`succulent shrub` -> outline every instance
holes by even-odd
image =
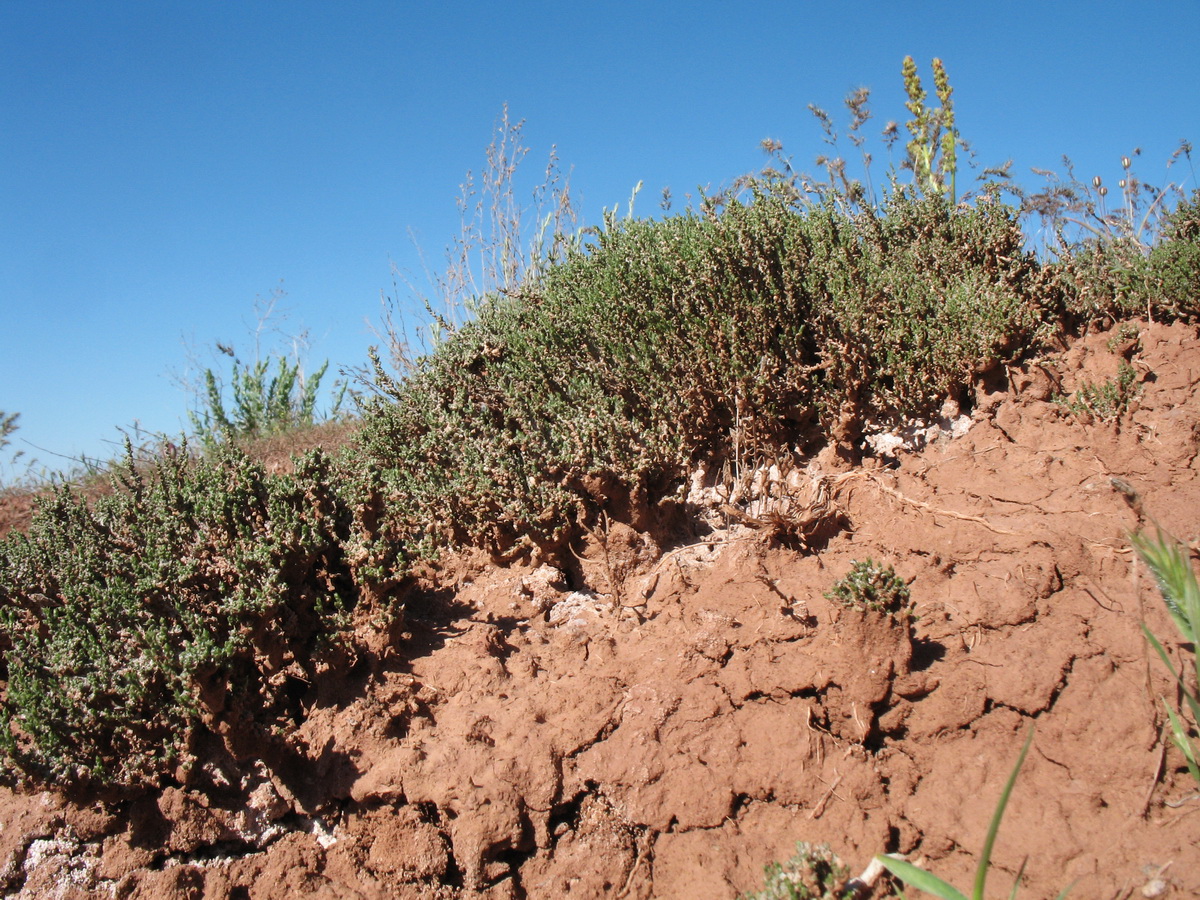
[[[1094,242],[1079,247],[1048,270],[1063,287],[1065,321],[1068,326],[1099,320],[1111,321],[1141,315],[1152,320],[1193,322],[1200,318],[1200,227],[1199,203],[1184,203],[1170,218],[1161,240],[1147,253],[1128,240],[1108,243]]]
[[[355,602],[357,571],[343,549],[358,524],[336,489],[331,459],[317,451],[298,461],[293,475],[274,476],[233,448],[222,448],[206,460],[192,461],[183,452],[169,453],[148,470],[135,464],[131,452],[114,477],[114,492],[89,504],[65,485],[41,501],[28,534],[15,534],[0,543],[0,749],[7,763],[31,775],[61,783],[104,783],[128,786],[154,781],[185,752],[203,694],[216,690],[216,713],[235,694],[263,719],[282,713],[280,680],[266,677],[288,663],[309,667],[322,642],[339,633],[344,612]]]
[[[771,450],[804,442],[850,417],[915,415],[937,408],[950,392],[964,392],[976,374],[1030,341],[1044,320],[1044,285],[1033,257],[1024,253],[1014,212],[998,204],[954,211],[939,197],[899,192],[878,210],[853,215],[833,207],[799,210],[783,198],[757,193],[749,203],[729,202],[720,214],[690,212],[658,221],[612,220],[588,248],[546,273],[538,285],[481,303],[478,318],[461,327],[401,383],[378,371],[380,394],[367,411],[361,445],[371,469],[381,473],[392,534],[415,549],[466,540],[505,546],[524,534],[537,543],[562,539],[588,501],[581,484],[591,473],[606,472],[634,490],[640,485],[678,486],[694,461]]]
[[[909,588],[890,565],[885,566],[869,558],[865,560],[854,561],[849,572],[835,583],[825,596],[848,607],[896,615],[902,614],[910,615],[912,606]]]
[[[1200,190],[1196,190],[1167,216],[1160,240],[1150,252],[1147,262],[1149,284],[1153,286],[1155,294],[1147,299],[1148,312],[1161,318],[1194,321],[1200,318]]]

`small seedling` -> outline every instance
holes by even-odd
[[[1089,415],[1100,421],[1113,421],[1119,418],[1129,407],[1132,402],[1140,393],[1140,386],[1136,384],[1136,370],[1126,362],[1122,362],[1116,376],[1098,384],[1087,382],[1070,396],[1059,401],[1065,409],[1077,416]]]
[[[1107,350],[1112,353],[1120,353],[1124,347],[1132,347],[1137,350],[1141,332],[1137,324],[1132,322],[1125,322],[1119,326],[1106,343]]]
[[[765,878],[763,890],[741,896],[741,900],[844,900],[855,896],[854,890],[846,886],[850,871],[841,862],[828,845],[811,845],[806,842],[797,842],[795,855],[783,863],[773,862],[765,867]]]
[[[890,614],[911,613],[912,606],[909,587],[897,574],[892,566],[884,566],[869,558],[864,561],[854,561],[849,573],[837,582],[825,596],[846,606],[861,610],[868,610]]]

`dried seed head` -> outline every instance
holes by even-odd
[[[1122,157],[1122,164],[1123,168],[1127,170],[1130,168],[1131,164],[1130,158],[1127,156]]]
[[[1093,185],[1097,188],[1101,187],[1102,181],[1100,176],[1095,176],[1093,179]]]
[[[1125,179],[1121,179],[1118,184],[1119,188],[1123,189],[1125,188],[1127,183]]]
[[[1101,186],[1099,189],[1099,196],[1103,197],[1107,195],[1108,191],[1107,187]]]

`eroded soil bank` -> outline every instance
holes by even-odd
[[[0,889],[18,897],[255,898],[293,897],[726,898],[761,886],[763,864],[789,856],[796,841],[827,842],[857,872],[879,851],[902,851],[963,888],[970,881],[993,807],[1031,725],[1037,732],[996,846],[993,889],[1005,892],[1024,862],[1026,897],[1052,896],[1073,880],[1075,897],[1200,896],[1200,800],[1175,748],[1164,746],[1162,697],[1176,694],[1139,629],[1143,619],[1179,655],[1178,638],[1149,577],[1129,551],[1128,532],[1153,520],[1195,548],[1200,534],[1200,342],[1193,327],[1142,325],[1140,342],[1116,332],[1092,336],[1052,359],[1011,372],[981,395],[965,433],[848,470],[811,466],[793,476],[790,506],[723,515],[717,502],[691,534],[643,534],[615,521],[588,541],[567,571],[460,556],[432,572],[408,599],[403,630],[364,621],[361,656],[352,667],[316,677],[288,671],[303,724],[294,736],[258,754],[233,723],[216,724],[187,783],[138,800],[74,802],[51,792],[0,790]],[[843,608],[823,596],[857,559],[892,563],[911,588],[917,621]],[[1142,392],[1116,423],[1054,400],[1113,376],[1128,357]],[[802,520],[819,507],[828,530],[806,542],[775,535],[780,519]]]

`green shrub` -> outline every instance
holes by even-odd
[[[863,561],[854,561],[848,574],[837,581],[825,596],[829,599],[855,609],[876,611],[893,615],[911,615],[912,606],[909,588],[890,565],[885,567],[869,558]]]
[[[939,196],[916,198],[903,189],[888,199],[879,212],[869,210],[852,219],[816,212],[807,220],[819,250],[804,273],[806,285],[816,301],[807,326],[814,334],[818,359],[823,363],[818,401],[830,423],[848,402],[859,416],[867,409],[885,418],[931,413],[949,393],[962,394],[975,376],[1044,335],[1043,321],[1054,301],[1034,259],[1022,250],[1023,239],[1013,210],[991,201],[966,209],[950,209]]]
[[[1161,239],[1151,251],[1147,263],[1149,284],[1154,288],[1154,295],[1147,298],[1147,310],[1156,317],[1192,321],[1200,320],[1200,190],[1196,190],[1167,217]]]
[[[114,493],[88,504],[68,487],[59,487],[40,504],[28,534],[15,534],[0,543],[0,680],[0,749],[9,765],[57,783],[101,782],[129,786],[154,779],[185,751],[202,692],[217,690],[217,712],[225,703],[226,687],[263,720],[285,715],[279,680],[266,677],[289,660],[311,668],[313,653],[341,628],[343,613],[354,603],[356,572],[342,550],[356,524],[345,502],[334,489],[331,460],[318,451],[298,461],[294,475],[273,477],[237,450],[223,447],[209,459],[192,462],[182,453],[170,453],[146,472],[135,465],[131,449],[114,478]]]
[[[1198,197],[1181,206],[1148,254],[1114,239],[1073,245],[1053,267],[1026,251],[1017,211],[990,195],[954,206],[958,139],[944,68],[934,62],[939,110],[929,109],[910,60],[904,65],[913,139],[907,148],[914,185],[891,184],[881,201],[846,174],[844,160],[825,160],[829,181],[805,195],[792,171],[743,180],[742,200],[705,198],[701,210],[647,222],[606,213],[605,226],[581,241],[565,185],[549,175],[546,214],[528,252],[510,208],[519,130],[504,120],[489,156],[488,196],[499,221],[464,196],[464,236],[441,293],[475,318],[464,324],[442,321],[431,355],[410,361],[397,333],[388,329],[404,380],[390,378],[376,358],[376,387],[353,451],[335,461],[319,453],[303,458],[292,476],[269,475],[234,447],[242,439],[313,422],[324,366],[309,378],[283,356],[247,364],[233,357],[231,406],[209,368],[193,423],[210,456],[197,462],[172,452],[146,472],[128,461],[111,496],[89,504],[65,487],[43,502],[30,531],[0,544],[0,748],[9,763],[40,778],[137,784],[184,753],[201,703],[224,686],[261,719],[289,722],[276,673],[282,659],[309,666],[315,648],[339,636],[345,610],[358,601],[385,602],[413,561],[468,542],[503,552],[556,549],[595,520],[604,504],[682,497],[695,465],[815,448],[830,439],[854,455],[866,417],[885,422],[934,413],[949,395],[967,400],[978,377],[1084,319],[1137,309],[1186,318],[1196,315]],[[846,602],[898,614],[908,610],[908,590],[892,571],[867,560],[831,592]],[[851,98],[851,141],[867,117],[864,92]],[[481,270],[467,264],[476,250],[486,253]]]
[[[1072,180],[1073,188],[1063,188],[1065,198],[1047,202],[1045,194],[1025,198],[1025,210],[1039,211],[1047,221],[1079,223],[1082,235],[1071,241],[1061,237],[1055,251],[1060,260],[1047,270],[1062,289],[1064,318],[1069,327],[1095,320],[1145,316],[1151,319],[1196,321],[1200,316],[1200,190],[1186,197],[1173,186],[1163,190],[1151,190],[1130,176],[1122,184],[1134,183],[1135,189],[1127,188],[1127,204],[1120,215],[1102,215],[1096,211],[1097,199],[1085,193],[1091,189]],[[1167,198],[1178,193],[1180,200],[1173,210],[1164,207]],[[1035,201],[1047,204],[1038,210]]]
[[[1030,341],[1042,323],[1043,289],[1033,257],[1023,254],[1014,212],[996,204],[952,211],[938,196],[920,198],[901,190],[877,211],[851,215],[829,207],[798,211],[781,198],[757,194],[750,203],[729,202],[721,215],[688,213],[658,221],[611,221],[588,250],[546,273],[541,285],[490,301],[402,383],[377,373],[382,397],[368,411],[362,442],[370,467],[382,472],[395,536],[427,546],[463,539],[510,545],[520,534],[538,542],[559,540],[587,503],[581,482],[590,473],[607,472],[632,489],[642,484],[679,485],[695,461],[796,446],[850,419],[924,414],[939,407],[948,393],[965,393],[975,375]]]

